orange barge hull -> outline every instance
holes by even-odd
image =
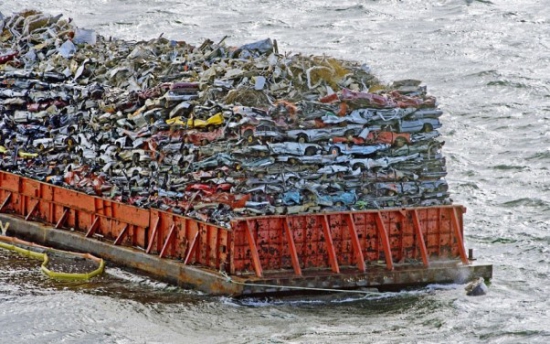
[[[467,255],[463,240],[463,215],[465,208],[459,205],[431,207],[306,214],[298,215],[237,218],[231,221],[231,228],[226,228],[156,209],[143,209],[45,183],[10,173],[0,171],[0,221],[10,221],[10,233],[34,240],[42,244],[82,251],[86,251],[118,264],[143,271],[159,279],[185,287],[190,287],[212,294],[238,296],[244,295],[318,290],[367,288],[392,289],[435,283],[463,283],[477,277],[492,278],[492,266],[472,262]]]

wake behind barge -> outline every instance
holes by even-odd
[[[13,174],[0,171],[0,221],[10,221],[10,234],[24,237],[45,245],[88,252],[115,263],[142,271],[158,279],[184,287],[190,287],[210,294],[236,296],[306,291],[347,290],[366,288],[395,289],[438,283],[463,283],[475,278],[492,279],[492,265],[476,263],[468,258],[463,239],[463,206],[457,205],[394,209],[237,218],[233,220],[229,229],[156,209],[144,209],[100,198]]]

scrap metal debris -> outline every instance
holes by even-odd
[[[466,294],[466,295],[471,296],[479,296],[486,295],[488,291],[488,289],[487,285],[486,285],[483,277],[480,277],[470,282],[465,286]]]
[[[26,11],[6,17],[0,16],[0,139],[1,169],[76,190],[142,207],[153,207],[225,226],[236,216],[372,209],[450,204],[444,155],[440,152],[444,142],[438,139],[442,112],[419,80],[402,80],[383,86],[364,64],[327,57],[279,53],[276,42],[268,39],[236,47],[207,40],[199,46],[163,38],[134,42],[104,37],[91,30],[78,28],[71,20],[34,11]]]

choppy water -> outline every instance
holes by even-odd
[[[420,0],[322,1],[214,0],[192,1],[101,0],[93,1],[49,0],[0,1],[0,9],[5,15],[28,8],[36,8],[52,14],[63,13],[82,27],[95,29],[104,35],[140,40],[160,35],[193,43],[229,36],[226,43],[238,45],[269,37],[277,39],[280,51],[322,54],[366,62],[384,82],[413,77],[424,81],[447,113],[442,117],[450,184],[455,202],[466,206],[465,239],[468,248],[474,248],[478,259],[494,265],[494,277],[487,296],[475,298],[465,296],[463,285],[433,286],[420,290],[376,297],[319,297],[288,300],[237,300],[206,296],[172,287],[112,267],[105,276],[86,284],[56,283],[43,278],[35,263],[0,251],[0,342],[37,343],[392,343],[404,342],[437,343],[446,341],[469,343],[549,343],[550,337],[550,146],[550,13],[548,0]]]

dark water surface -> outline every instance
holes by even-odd
[[[324,54],[368,63],[384,82],[407,78],[422,79],[446,113],[442,117],[449,181],[455,203],[466,205],[465,230],[466,247],[474,248],[478,259],[494,265],[494,278],[486,297],[467,297],[461,285],[433,286],[420,290],[377,296],[306,297],[292,300],[237,300],[202,295],[179,289],[109,266],[106,275],[88,283],[51,282],[40,273],[37,262],[0,251],[0,343],[455,343],[550,343],[550,12],[548,0],[438,0],[318,1],[216,0],[190,1],[100,0],[94,1],[48,0],[0,1],[0,11],[6,15],[28,8],[36,8],[52,14],[64,13],[82,27],[95,29],[102,34],[137,40],[160,36],[201,44],[204,39],[219,40],[228,34],[227,44],[238,45],[269,37],[277,39],[280,51],[319,55]]]

